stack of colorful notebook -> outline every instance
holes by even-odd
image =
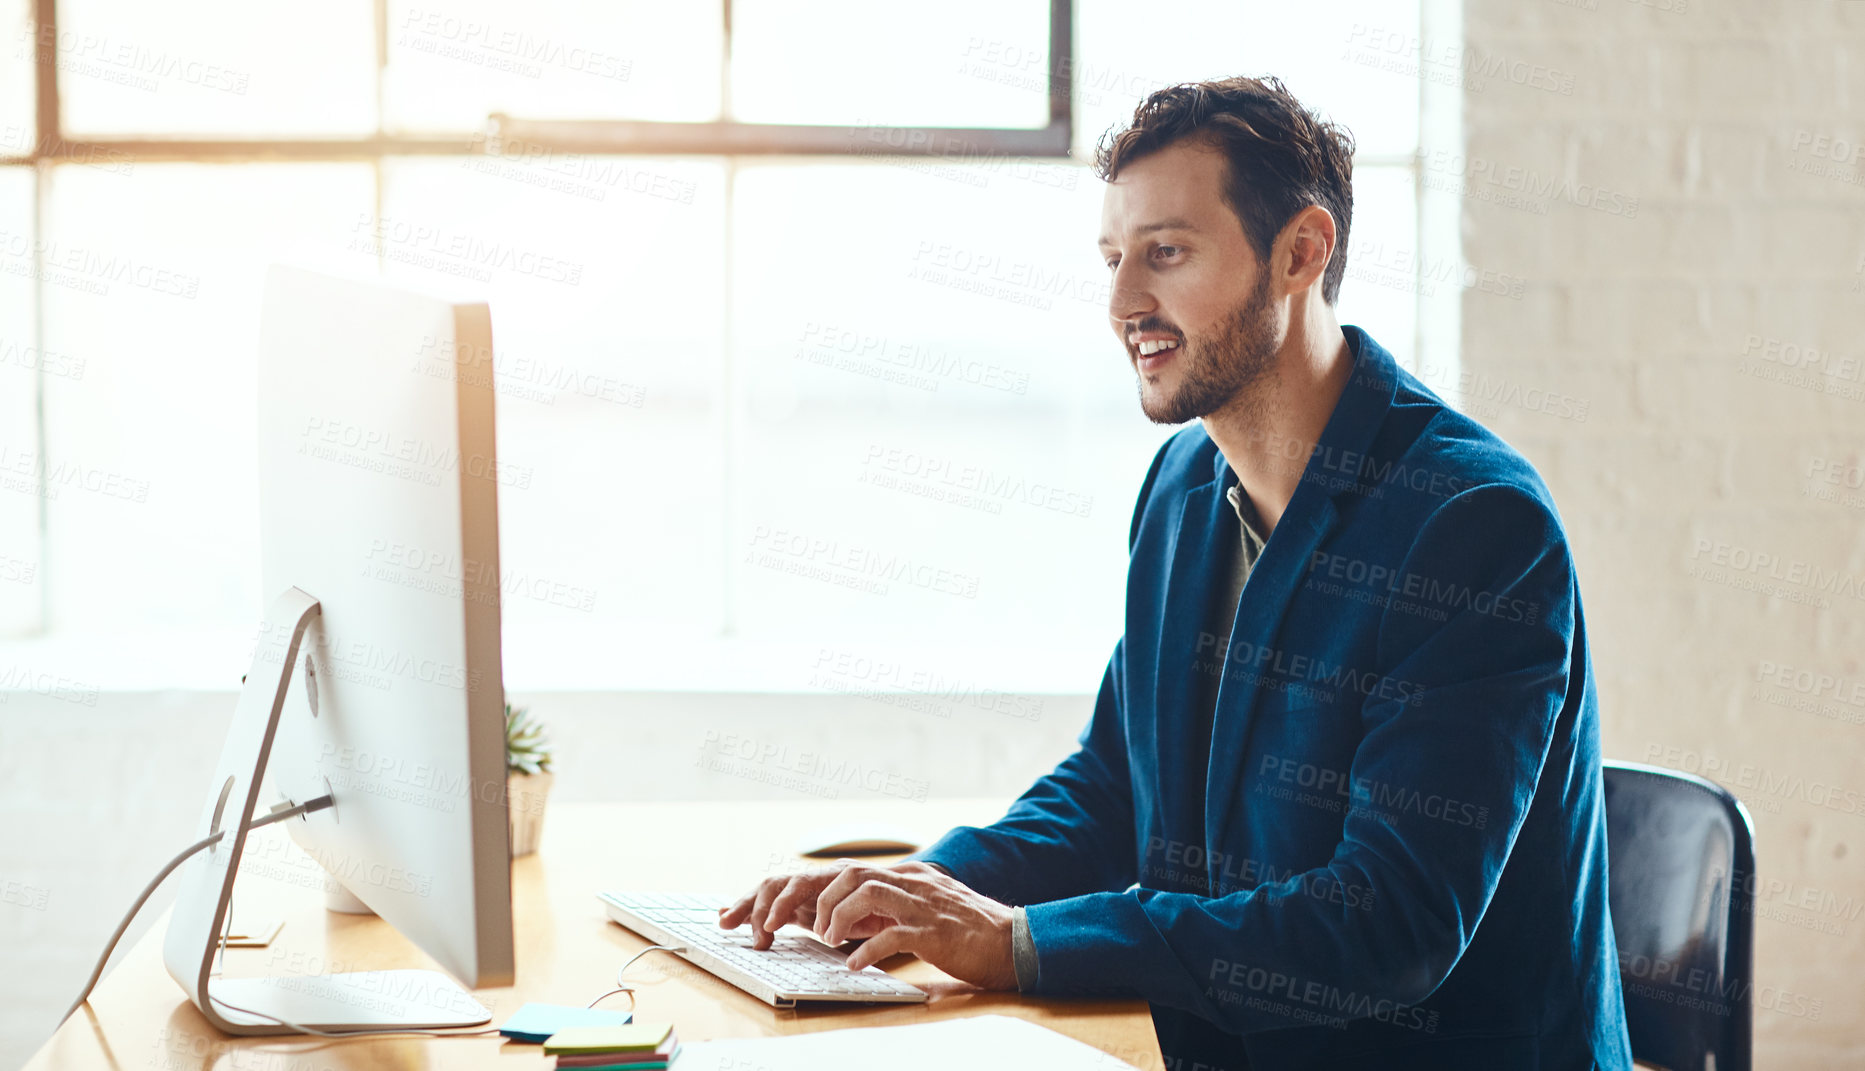
[[[623,1026],[573,1027],[558,1032],[544,1042],[544,1053],[557,1056],[557,1068],[581,1071],[606,1071],[612,1069],[631,1071],[654,1071],[667,1068],[677,1053],[679,1046],[671,1024],[638,1022]]]
[[[524,1005],[502,1025],[499,1032],[508,1038],[521,1043],[541,1044],[557,1033],[575,1027],[602,1026],[619,1026],[629,1024],[633,1018],[631,1011],[588,1008],[532,1002]]]

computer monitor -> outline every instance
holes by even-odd
[[[381,916],[466,986],[510,985],[514,975],[501,661],[497,515],[499,476],[495,450],[490,317],[487,305],[423,295],[380,283],[275,266],[267,276],[258,351],[262,577],[269,605],[202,818],[201,835],[227,834],[187,864],[164,946],[164,964],[211,1023],[232,1034],[476,1025],[491,1017],[466,991],[436,971],[364,972],[288,978],[215,978],[211,969],[248,830],[268,782],[275,798],[300,804],[329,794],[329,807],[285,822],[293,837],[357,902]]]

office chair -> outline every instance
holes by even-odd
[[[1725,789],[1700,777],[1639,763],[1605,762],[1604,784],[1608,834],[1609,901],[1620,964],[1626,1014],[1634,1059],[1675,1071],[1752,1071],[1752,961],[1755,888],[1752,824],[1743,805]]]

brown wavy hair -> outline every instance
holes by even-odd
[[[1352,205],[1352,158],[1355,142],[1347,129],[1310,113],[1275,77],[1240,77],[1159,88],[1139,102],[1127,127],[1109,129],[1096,148],[1095,168],[1102,180],[1112,181],[1125,164],[1186,138],[1201,137],[1223,152],[1229,163],[1224,195],[1259,257],[1267,264],[1274,239],[1295,213],[1310,205],[1321,205],[1335,219],[1337,242],[1324,272],[1322,294],[1325,303],[1334,305],[1345,273]]]

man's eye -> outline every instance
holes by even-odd
[[[1160,246],[1156,248],[1156,253],[1163,256],[1170,256],[1175,254],[1179,251],[1178,247],[1170,246]]]
[[[1106,262],[1108,268],[1112,270],[1117,268],[1119,261],[1118,257],[1108,258]]]

